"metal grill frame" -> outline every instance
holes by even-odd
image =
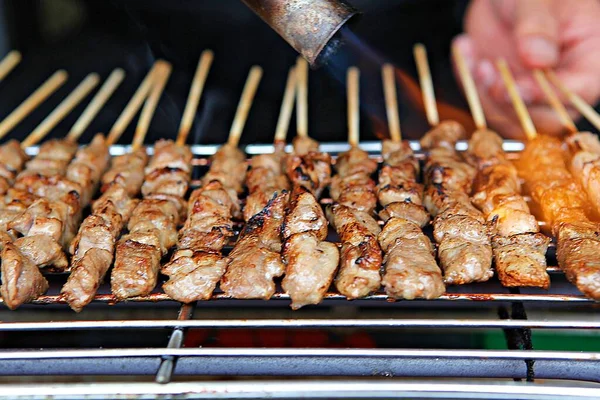
[[[30,386],[0,385],[0,398],[14,398],[22,395],[67,397],[86,394],[94,398],[118,398],[131,395],[150,397],[173,395],[201,398],[209,392],[224,397],[260,398],[268,395],[277,398],[294,397],[304,392],[314,397],[357,397],[418,396],[424,398],[455,398],[468,396],[475,398],[553,398],[561,393],[576,398],[600,398],[600,386],[578,383],[575,387],[560,383],[533,383],[535,378],[560,379],[600,382],[600,352],[533,351],[530,330],[600,330],[600,320],[578,319],[528,319],[526,309],[529,305],[551,307],[559,305],[576,306],[593,312],[597,304],[581,295],[573,288],[565,293],[540,293],[509,289],[473,293],[461,291],[446,294],[437,300],[389,303],[386,294],[378,293],[350,303],[337,293],[328,293],[320,307],[355,305],[374,305],[420,307],[424,305],[481,306],[498,310],[498,319],[482,318],[453,319],[447,318],[364,319],[360,318],[318,319],[302,317],[302,310],[294,313],[299,318],[285,319],[192,319],[196,305],[182,305],[173,319],[9,322],[0,323],[0,332],[38,332],[42,334],[71,330],[93,330],[100,334],[109,330],[130,333],[138,329],[167,329],[170,334],[167,348],[122,349],[14,350],[0,351],[1,375],[48,375],[60,370],[60,375],[111,375],[122,371],[135,375],[154,375],[154,383],[59,384]],[[391,331],[408,329],[469,331],[476,330],[503,329],[509,350],[372,349],[344,349],[182,348],[186,331],[193,328],[214,329],[387,329]],[[191,380],[172,382],[173,378],[186,375],[217,376],[261,376],[384,377],[423,378],[418,381],[402,381],[374,379],[357,381],[330,379],[295,382],[265,381],[195,382]],[[208,165],[207,157],[218,149],[218,145],[193,145],[194,165],[199,167]],[[438,379],[447,377],[462,378],[478,377],[512,379],[501,383],[459,383]],[[256,301],[232,300],[217,292],[203,307],[218,305],[257,304]],[[45,295],[17,313],[42,305],[65,305],[59,295]],[[161,292],[130,299],[129,304],[173,301]],[[350,148],[346,143],[322,143],[321,150],[335,155]],[[516,157],[524,147],[522,142],[506,141],[503,146],[510,156]],[[273,151],[272,145],[248,145],[245,150],[249,156]],[[364,142],[361,147],[380,160],[381,142]],[[268,305],[288,307],[289,296],[278,292]],[[114,304],[117,300],[110,294],[98,294],[93,301],[98,304]],[[114,156],[129,152],[129,146],[113,146],[110,153]],[[420,158],[424,157],[416,140],[410,144]],[[556,267],[549,267],[549,272],[556,277],[562,272]],[[466,150],[467,142],[458,142],[457,150]],[[38,153],[36,147],[28,149],[30,156]]]

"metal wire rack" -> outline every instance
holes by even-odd
[[[597,303],[586,298],[567,282],[558,268],[551,248],[548,255],[552,284],[551,290],[504,288],[494,279],[487,283],[454,287],[438,300],[390,302],[385,294],[379,293],[351,302],[336,292],[328,293],[321,305],[294,312],[288,311],[289,297],[280,290],[270,301],[233,300],[218,292],[208,301],[190,305],[179,305],[159,290],[149,296],[133,298],[119,305],[105,286],[101,288],[88,310],[79,315],[70,312],[58,292],[67,274],[49,274],[50,293],[14,312],[0,311],[0,340],[7,335],[24,335],[20,346],[0,350],[0,376],[33,375],[40,379],[44,376],[117,376],[121,382],[95,380],[91,383],[58,383],[21,386],[19,393],[13,381],[0,381],[0,398],[23,395],[64,397],[84,395],[101,398],[136,395],[151,397],[174,395],[198,397],[211,393],[226,397],[294,397],[301,392],[316,397],[385,397],[391,394],[425,398],[452,398],[468,396],[475,398],[552,398],[562,392],[576,398],[600,398],[600,387],[590,383],[600,381],[600,353],[593,352],[533,350],[532,330],[594,332],[600,329],[600,318],[595,317]],[[504,334],[507,349],[498,350],[459,347],[447,349],[427,348],[329,348],[184,347],[186,335],[195,330],[232,330],[243,332],[248,329],[265,330],[327,329],[332,330],[378,330],[391,334],[424,332],[442,335],[496,330]],[[36,335],[46,337],[70,334],[112,335],[131,339],[146,332],[154,332],[168,339],[165,346],[142,347],[114,345],[107,348],[74,343],[64,348],[40,347],[29,340]],[[219,147],[194,145],[195,178],[199,177],[208,164],[207,158]],[[233,380],[221,382],[206,378],[213,376],[244,377],[271,377],[268,381]],[[349,148],[344,143],[325,143],[321,149],[334,155]],[[270,145],[248,145],[245,150],[249,156],[272,151]],[[504,149],[516,158],[523,147],[521,142],[506,141]],[[368,142],[360,145],[377,159],[381,150],[381,143]],[[324,379],[284,383],[274,378],[283,377],[320,377]],[[578,380],[577,393],[568,384],[553,381],[540,383],[539,379]],[[114,146],[110,151],[114,156],[128,151],[128,146]],[[467,384],[439,379],[451,377],[472,379]],[[473,382],[472,378],[496,379],[492,382]],[[128,376],[139,376],[142,382],[128,382]],[[350,381],[347,377],[372,377],[368,380]],[[389,380],[393,376],[420,380]],[[417,141],[412,147],[422,157]],[[458,150],[466,149],[466,143],[459,142]],[[28,153],[35,154],[38,148],[30,148]]]

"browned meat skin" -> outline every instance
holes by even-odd
[[[337,290],[349,299],[354,299],[363,297],[374,291],[378,290],[381,284],[380,270],[382,263],[382,256],[380,247],[377,241],[377,237],[380,232],[379,225],[372,216],[365,212],[352,209],[340,204],[335,204],[327,210],[330,223],[336,230],[341,239],[342,245],[340,257],[340,268],[335,282]]]
[[[14,183],[15,177],[23,168],[29,158],[21,147],[19,142],[13,139],[9,141],[0,147],[0,195],[6,194],[8,190]]]
[[[400,299],[408,299],[423,298],[430,299],[439,297],[445,292],[445,288],[441,271],[436,262],[434,249],[430,241],[420,229],[429,222],[429,216],[422,204],[423,186],[417,183],[417,176],[419,172],[419,165],[408,143],[400,142],[384,141],[382,150],[384,164],[379,176],[378,195],[380,204],[384,207],[380,215],[385,222],[384,227],[378,237],[378,241],[384,253],[383,265],[385,270],[382,283],[389,297]]]
[[[40,146],[39,153],[31,160],[26,165],[26,169],[17,176],[17,182],[23,178],[30,175],[52,176],[57,175],[65,175],[67,167],[77,151],[78,145],[74,142],[67,139],[52,139],[47,141]]]
[[[127,155],[132,160],[131,167],[125,175],[114,174],[114,170],[106,172],[116,179],[112,184],[106,181],[104,194],[92,204],[92,214],[84,220],[75,239],[71,242],[70,251],[73,255],[70,275],[66,283],[62,288],[61,293],[72,309],[79,312],[92,301],[98,289],[113,261],[116,240],[127,223],[138,202],[130,197],[129,192],[139,192],[140,182],[134,176],[143,175],[145,164],[144,153],[135,152]],[[129,182],[132,186],[139,182],[137,189],[130,187],[126,188],[121,185],[127,183],[128,176],[134,178]]]
[[[294,139],[294,153],[288,156],[285,161],[285,167],[286,173],[293,186],[301,186],[312,192],[318,200],[323,191],[329,184],[331,180],[331,156],[326,153],[322,153],[318,151],[318,143],[307,137],[298,137]]]
[[[145,148],[141,148],[130,153],[119,156],[113,158],[110,169],[104,174],[101,181],[103,186],[102,190],[106,191],[110,185],[118,184],[127,190],[130,197],[135,197],[139,192],[144,180],[144,169],[148,161],[148,156]]]
[[[189,148],[181,148],[171,141],[158,141],[155,152],[146,169],[146,179],[142,187],[144,198],[135,208],[128,222],[129,233],[122,238],[116,246],[115,265],[111,277],[111,288],[114,295],[120,299],[149,294],[157,284],[161,258],[177,243],[178,236],[177,229],[181,214],[185,208],[185,203],[182,197],[187,190],[190,181],[191,161],[192,155]]]
[[[170,278],[163,286],[164,292],[174,299],[186,303],[209,299],[219,281],[225,272],[229,260],[221,255],[221,250],[234,234],[232,217],[239,215],[240,209],[237,193],[241,191],[246,164],[244,154],[235,147],[226,144],[213,156],[210,168],[203,181],[203,186],[192,193],[188,206],[187,219],[182,230],[177,250],[169,263],[162,267],[162,272]],[[274,160],[266,157],[259,159],[267,163]]]
[[[229,257],[227,269],[221,280],[220,285],[225,294],[234,298],[247,299],[268,299],[275,293],[275,284],[273,279],[282,275],[286,269],[280,255],[281,247],[280,232],[285,213],[285,206],[288,200],[288,192],[283,192],[270,201],[263,211],[253,217],[246,225]]]
[[[442,122],[439,126],[428,132],[421,140],[422,147],[430,151],[426,162],[424,176],[426,187],[424,204],[433,217],[434,237],[438,245],[438,257],[444,273],[445,284],[463,284],[487,280],[494,274],[491,268],[492,254],[491,245],[484,222],[483,214],[472,205],[467,194],[471,192],[471,186],[476,170],[462,160],[454,148],[457,140],[465,136],[464,129],[457,122]]]
[[[597,258],[600,253],[600,225],[587,218],[592,211],[592,207],[583,189],[568,172],[560,140],[539,134],[535,139],[528,142],[518,164],[519,174],[525,181],[525,186],[541,210],[544,220],[550,225],[557,240],[557,257],[559,265],[569,280],[585,295],[596,300],[600,300],[600,263]]]
[[[2,252],[2,263],[1,267],[2,275],[2,285],[0,288],[0,293],[4,302],[8,308],[14,310],[24,303],[30,302],[44,293],[48,290],[48,283],[32,260],[22,254],[18,247],[12,243],[5,243]]]
[[[349,151],[341,154],[338,158],[335,167],[338,173],[331,181],[330,192],[332,199],[338,203],[355,209],[372,213],[376,206],[377,202],[375,191],[375,182],[369,177],[374,173],[377,168],[377,164],[374,160],[370,159],[368,153],[356,147],[352,147]]]
[[[246,199],[246,204],[243,212],[245,221],[247,221],[253,216],[261,211],[275,194],[284,190],[289,190],[289,182],[284,170],[283,166],[286,155],[284,151],[285,143],[275,143],[275,152],[272,154],[265,154],[254,156],[251,162],[250,168],[246,175],[246,184],[248,188],[249,194]]]
[[[473,185],[472,203],[484,214],[490,233],[496,270],[501,283],[508,287],[531,286],[549,288],[550,278],[546,271],[547,266],[545,255],[550,239],[539,233],[538,222],[531,213],[525,200],[520,194],[521,190],[517,170],[506,158],[502,148],[502,139],[494,132],[487,130],[475,131],[469,142],[468,160],[479,169]]]
[[[291,307],[295,310],[310,304],[319,304],[334,278],[339,262],[339,251],[333,243],[324,242],[328,232],[327,225],[327,220],[320,205],[312,193],[300,186],[295,186],[292,192],[282,232],[285,241],[283,249],[283,257],[287,266],[285,276],[282,283],[282,287],[291,297]]]
[[[244,153],[235,146],[228,144],[224,144],[219,150],[211,159],[211,166],[209,171],[202,180],[203,186],[213,181],[220,181],[225,187],[232,188],[235,192],[239,194],[243,192],[243,184],[247,167],[246,160]]]
[[[579,132],[567,138],[567,143],[569,151],[569,167],[571,172],[585,190],[597,214],[600,215],[600,142],[596,134],[585,132]]]
[[[84,207],[90,203],[92,197],[95,193],[102,175],[108,167],[110,159],[109,147],[103,135],[99,134],[94,136],[90,144],[78,150],[73,160],[67,168],[65,177],[69,180],[78,184],[81,188],[79,195],[82,207]]]

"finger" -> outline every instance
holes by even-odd
[[[523,0],[516,2],[514,32],[518,53],[524,65],[530,68],[548,68],[553,67],[558,63],[560,51],[558,37],[558,21],[552,9],[550,0]]]

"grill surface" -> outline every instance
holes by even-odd
[[[562,391],[575,397],[600,397],[599,386],[591,386],[576,394],[562,383],[534,383],[536,378],[600,382],[600,353],[588,352],[532,350],[531,330],[555,330],[593,333],[600,328],[600,319],[594,317],[596,303],[586,298],[567,282],[558,268],[551,248],[548,255],[552,284],[551,290],[503,288],[495,278],[485,283],[451,287],[441,299],[390,302],[385,294],[379,293],[351,302],[335,292],[328,293],[321,305],[294,312],[288,310],[289,297],[280,291],[269,301],[233,300],[216,291],[211,301],[182,306],[170,299],[158,288],[155,293],[118,304],[104,284],[92,304],[81,314],[72,313],[58,294],[67,274],[48,273],[51,288],[48,294],[14,312],[3,310],[0,314],[0,339],[12,335],[24,335],[18,346],[0,351],[1,375],[34,375],[41,379],[44,375],[81,376],[141,375],[146,382],[112,384],[27,386],[22,394],[66,396],[86,393],[98,397],[116,398],[117,393],[153,395],[212,392],[227,397],[294,397],[294,390],[306,390],[315,397],[383,397],[392,393],[410,396],[452,398],[468,394],[474,398],[551,398]],[[232,330],[244,336],[247,329],[268,330],[326,329],[335,330],[372,330],[395,334],[469,335],[475,332],[501,330],[506,340],[506,350],[468,349],[465,342],[448,349],[404,348],[351,349],[230,347],[184,347],[186,334],[199,330]],[[399,383],[375,379],[351,382],[327,379],[287,386],[275,381],[260,385],[238,382],[225,386],[213,381],[198,382],[196,377],[223,376],[341,376],[457,378],[507,378],[503,385],[482,383],[463,386],[438,380]],[[86,345],[85,341],[41,348],[35,341],[35,335],[59,337],[64,334],[95,337],[100,343],[105,335],[120,338],[109,346]],[[207,157],[219,147],[195,145],[192,150],[196,157],[193,185],[197,185],[208,164]],[[149,346],[129,345],[142,331],[163,337],[162,345]],[[349,148],[345,143],[326,143],[321,149],[334,155]],[[249,156],[272,151],[270,145],[250,145],[245,149]],[[516,158],[524,144],[507,140],[504,149]],[[379,142],[367,142],[360,146],[377,158],[382,147]],[[1,384],[0,397],[16,397],[15,386]],[[124,146],[114,146],[110,153],[118,155],[129,150]],[[418,142],[412,144],[421,159]],[[460,142],[459,150],[466,148],[466,143]],[[31,148],[28,153],[35,154],[38,148]],[[148,382],[153,374],[155,383]]]

